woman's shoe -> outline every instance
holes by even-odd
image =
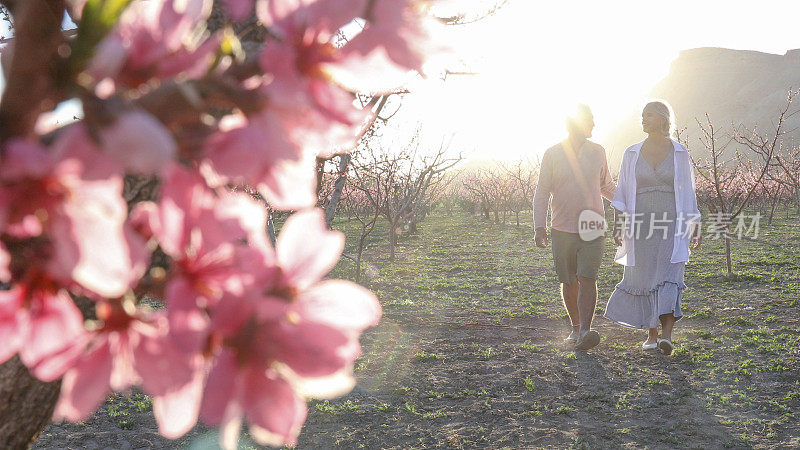
[[[658,342],[649,343],[645,342],[641,344],[641,346],[643,350],[648,350],[657,349],[658,347]]]
[[[663,354],[668,356],[672,354],[674,347],[673,343],[668,339],[663,339],[659,340],[657,345],[659,349]]]

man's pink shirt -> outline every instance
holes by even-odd
[[[551,227],[556,230],[572,233],[579,233],[579,218],[582,211],[591,210],[604,216],[604,209],[602,197],[612,201],[617,187],[609,172],[605,149],[601,145],[587,140],[577,151],[571,150],[567,140],[548,149],[542,159],[538,182],[533,203],[535,228],[546,227],[548,206],[551,197],[552,220]]]

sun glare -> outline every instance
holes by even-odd
[[[467,74],[449,74],[446,80],[423,84],[404,100],[397,127],[406,129],[409,123],[424,122],[424,128],[433,134],[456,134],[454,144],[472,152],[475,158],[512,160],[541,153],[565,136],[564,114],[577,103],[588,103],[595,116],[594,140],[604,145],[621,123],[639,120],[639,108],[649,96],[650,89],[668,74],[670,65],[682,49],[710,46],[751,49],[779,53],[799,45],[777,26],[762,30],[757,38],[750,32],[746,40],[719,20],[733,14],[713,2],[697,4],[681,0],[669,8],[625,0],[610,5],[606,2],[570,1],[557,3],[510,0],[502,9],[478,22],[452,28],[450,37]],[[702,18],[714,16],[719,19],[712,23]],[[731,24],[742,18],[729,17]],[[606,148],[610,153],[623,150]]]

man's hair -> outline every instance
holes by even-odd
[[[576,104],[571,112],[567,115],[566,120],[566,127],[568,132],[571,133],[578,125],[584,118],[592,116],[592,112],[588,105],[580,103],[582,104]]]

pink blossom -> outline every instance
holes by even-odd
[[[125,225],[127,206],[121,196],[122,180],[116,165],[98,152],[82,125],[74,125],[63,129],[49,150],[32,143],[13,141],[6,147],[0,167],[0,199],[0,207],[4,210],[0,215],[5,217],[4,232],[16,239],[43,237],[37,244],[43,251],[28,256],[27,264],[34,265],[41,264],[50,276],[68,286],[75,282],[94,293],[103,296],[114,297],[122,295],[145,270],[146,256],[142,241],[131,233]]]
[[[113,124],[102,129],[100,133],[102,144],[107,154],[113,157],[132,173],[145,174],[157,173],[164,169],[169,161],[176,156],[176,145],[168,130],[161,123],[148,113],[138,110],[133,110],[122,113]]]
[[[4,342],[0,349],[0,363],[4,362],[18,352],[22,361],[35,376],[45,381],[52,381],[60,377],[70,366],[79,353],[74,346],[76,342],[83,342],[85,335],[82,315],[65,291],[56,289],[46,281],[37,280],[32,287],[27,285],[16,285],[9,291],[0,291],[0,342]]]
[[[111,391],[121,391],[140,383],[145,391],[160,402],[162,398],[168,403],[178,407],[178,403],[169,401],[174,395],[184,400],[188,400],[183,391],[187,389],[191,390],[197,381],[198,366],[189,355],[178,350],[167,337],[166,319],[160,314],[144,315],[119,302],[104,302],[98,304],[98,317],[102,322],[102,327],[93,334],[87,345],[79,344],[83,353],[63,378],[61,394],[54,413],[54,420],[66,419],[74,422],[86,419],[103,401]],[[181,435],[188,430],[185,419],[175,412],[161,408],[157,418],[165,422],[159,424],[163,431],[173,436]],[[199,403],[188,401],[182,404],[183,414],[196,418]]]
[[[206,423],[221,426],[223,443],[229,448],[234,443],[243,419],[247,418],[251,435],[263,444],[294,444],[306,413],[302,398],[307,395],[320,396],[340,394],[352,387],[351,367],[360,350],[358,336],[363,329],[376,323],[380,315],[380,306],[372,293],[353,283],[341,280],[320,280],[337,262],[343,246],[343,235],[327,230],[320,209],[295,214],[287,220],[278,239],[274,257],[269,247],[263,247],[265,264],[276,264],[280,270],[262,274],[258,290],[250,290],[243,296],[223,296],[212,313],[211,342],[220,342],[216,358],[208,380],[200,415]]]
[[[259,20],[266,26],[275,28],[289,34],[295,29],[301,29],[312,28],[324,33],[325,40],[330,41],[340,29],[355,19],[364,15],[368,8],[369,0],[280,0],[278,1],[266,1],[257,3],[257,13]]]
[[[442,44],[443,24],[431,16],[428,11],[431,0],[375,0],[372,4],[367,17],[368,24],[366,29],[353,38],[346,46],[354,59],[348,62],[355,68],[360,64],[365,67],[374,66],[375,61],[384,57],[399,68],[424,73],[425,64],[429,59],[447,51],[448,47]],[[362,59],[354,58],[355,54],[361,55]]]
[[[369,115],[368,111],[354,105],[354,94],[335,83],[326,68],[336,65],[341,56],[339,50],[329,41],[322,40],[323,32],[310,30],[293,30],[287,41],[267,44],[261,54],[261,67],[272,76],[272,80],[261,89],[269,100],[269,109],[286,131],[288,138],[306,152],[321,156],[327,156],[338,150],[347,150],[354,145],[358,130]]]
[[[211,10],[211,2],[207,0],[152,0],[145,2],[133,2],[125,11],[116,27],[99,45],[95,56],[89,64],[88,72],[98,81],[108,77],[127,87],[135,87],[150,80],[171,77],[181,74],[194,78],[200,76],[209,68],[219,41],[217,36],[199,43],[186,41],[191,32],[207,19]]]
[[[242,366],[233,352],[227,351],[217,357],[216,363],[209,376],[201,407],[201,416],[206,424],[221,425],[220,438],[223,449],[236,449],[243,418],[247,416],[250,434],[257,442],[266,445],[295,445],[297,436],[307,415],[305,401],[295,393],[291,385],[274,370],[260,366]]]
[[[220,131],[209,139],[206,150],[207,159],[204,168],[204,175],[218,184],[230,183],[245,184],[255,187],[273,208],[285,210],[298,209],[313,206],[316,201],[315,157],[311,154],[299,152],[284,133],[278,120],[270,111],[264,111],[262,114],[236,127]]]
[[[209,189],[198,174],[177,165],[169,169],[167,178],[162,188],[158,209],[150,208],[149,228],[165,252],[173,258],[174,276],[168,283],[165,294],[172,334],[184,349],[196,350],[203,344],[208,323],[206,309],[214,306],[225,291],[241,294],[251,277],[243,267],[255,250],[247,245],[267,246],[265,237],[266,214],[264,208],[244,194],[216,194]]]

